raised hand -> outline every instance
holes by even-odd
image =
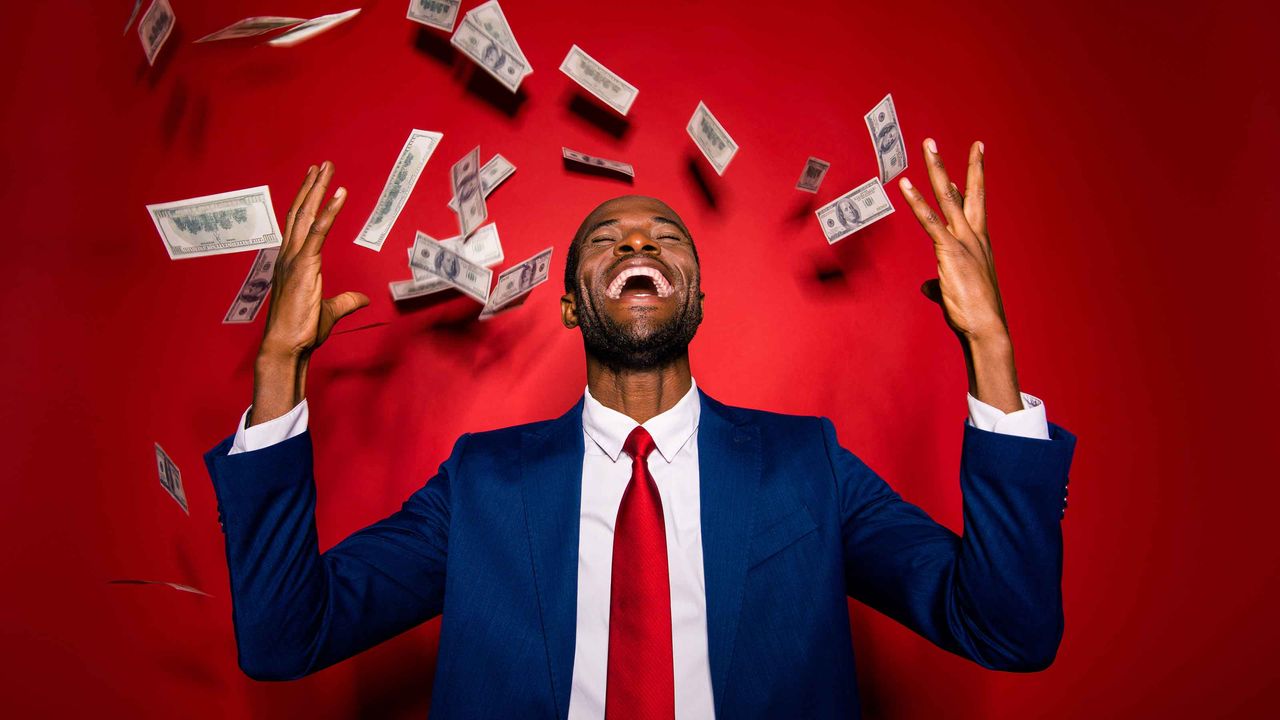
[[[361,293],[345,292],[327,299],[322,296],[321,251],[327,234],[346,199],[346,188],[339,188],[321,208],[335,170],[333,164],[326,161],[318,168],[311,166],[287,215],[283,239],[275,266],[272,293],[264,334],[255,366],[254,404],[249,418],[250,426],[284,415],[305,397],[305,375],[311,353],[326,340],[338,320],[368,304],[369,299]]]
[[[925,139],[923,149],[930,182],[942,215],[937,214],[920,191],[904,176],[898,183],[917,219],[932,240],[937,262],[938,277],[925,282],[921,289],[924,294],[942,307],[946,321],[962,342],[969,375],[969,392],[980,400],[1008,412],[1022,409],[1011,342],[997,280],[985,214],[984,144],[976,141],[970,148],[965,194],[949,178],[934,139]]]

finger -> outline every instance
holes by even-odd
[[[947,229],[943,221],[928,203],[923,194],[904,176],[899,182],[900,189],[912,210],[917,220],[934,242],[935,249],[956,246],[959,242]]]
[[[344,317],[368,305],[370,301],[368,297],[362,293],[349,291],[325,300],[333,314],[335,323]]]
[[[964,213],[971,229],[985,242],[986,240],[985,189],[984,159],[985,153],[985,145],[980,141],[976,141],[970,149],[967,177],[967,185],[964,200]]]
[[[924,282],[920,288],[923,295],[931,301],[940,305],[942,304],[942,297],[940,285],[940,281],[937,277]]]
[[[318,255],[322,249],[325,238],[337,215],[341,210],[347,196],[347,192],[344,187],[339,187],[332,197],[312,223],[311,227],[299,252],[299,256]]]
[[[963,212],[963,198],[949,179],[935,142],[931,137],[923,142],[926,165],[932,188],[942,213],[958,238],[964,239],[969,228]]]
[[[297,213],[312,185],[315,178],[315,174],[317,170],[316,166],[312,165],[308,169],[303,182],[288,211],[286,218],[284,243],[285,241],[286,246],[290,238],[292,229]]]
[[[313,184],[299,209],[295,219],[291,241],[291,256],[299,252],[325,197],[328,193],[328,187],[334,172],[334,166],[330,161],[324,161],[321,166]]]

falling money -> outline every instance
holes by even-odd
[[[320,16],[309,20],[265,43],[275,47],[292,47],[338,26],[346,22],[362,11],[359,7],[348,11]]]
[[[453,194],[458,206],[457,212],[463,237],[467,237],[488,218],[488,213],[481,187],[479,172],[479,145],[452,166],[450,174]]]
[[[254,321],[265,300],[272,284],[274,268],[279,248],[271,248],[258,252],[245,279],[224,318],[223,324],[246,324]]]
[[[149,64],[153,66],[155,60],[164,44],[169,37],[173,29],[175,16],[168,0],[155,0],[142,17],[138,25],[138,34]]]
[[[433,27],[449,32],[453,31],[461,0],[411,0],[408,9],[407,18],[428,26]]]
[[[146,206],[171,258],[175,260],[276,247],[281,244],[281,236],[274,213],[268,186],[259,187]]]
[[[623,174],[635,178],[634,167],[628,163],[596,157],[562,147],[562,158],[578,163]]]
[[[547,280],[549,273],[549,267],[553,248],[549,247],[532,257],[502,272],[499,276],[496,284],[478,319],[484,320],[514,305],[519,300],[530,293],[533,289]]]
[[[155,454],[159,481],[168,494],[179,504],[185,513],[189,514],[188,504],[181,478],[181,474],[177,466],[159,444],[155,443]]]
[[[608,105],[620,114],[626,116],[638,93],[637,89],[588,55],[575,44],[571,48],[559,69],[593,95]]]
[[[866,182],[816,211],[816,215],[828,242],[832,244],[890,214],[895,212],[879,179],[874,177]]]
[[[480,175],[481,193],[487,199],[494,189],[503,182],[515,172],[516,167],[500,154],[496,154],[480,168]],[[457,200],[454,196],[448,203],[449,208],[457,213]]]
[[[410,263],[414,268],[424,270],[441,279],[484,305],[488,300],[492,271],[469,261],[439,243],[426,243],[416,247]]]
[[[194,43],[202,43],[256,36],[281,28],[299,24],[306,21],[302,18],[281,17],[269,16],[258,16],[243,19],[232,24],[227,27],[198,39]]]
[[[738,146],[732,139],[724,128],[712,114],[703,102],[699,103],[687,127],[687,132],[718,174],[722,175],[738,150]]]
[[[907,168],[907,156],[896,111],[891,94],[887,94],[864,118],[875,147],[881,183],[886,184]]]
[[[816,194],[830,166],[830,163],[811,156],[808,160],[796,185],[796,189]]]
[[[413,129],[410,134],[395,163],[371,215],[353,243],[376,251],[380,251],[391,229],[402,210],[424,167],[442,138],[442,133]]]

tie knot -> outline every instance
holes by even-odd
[[[623,451],[637,461],[644,462],[656,447],[653,439],[647,430],[641,426],[636,426],[624,442]]]

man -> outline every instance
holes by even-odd
[[[686,349],[703,317],[700,268],[692,237],[674,210],[656,199],[630,196],[604,202],[583,221],[568,252],[561,309],[564,326],[581,329],[587,361],[587,389],[579,403],[558,419],[461,437],[439,471],[394,514],[321,554],[316,547],[311,439],[306,430],[305,376],[309,359],[339,319],[368,303],[360,294],[321,298],[320,247],[347,194],[341,187],[321,210],[334,167],[312,168],[289,212],[265,332],[255,369],[254,401],[236,433],[206,455],[224,521],[240,664],[255,679],[291,679],[316,671],[443,613],[431,718],[644,718],[844,718],[858,715],[858,700],[845,597],[854,597],[904,623],[934,643],[991,668],[1030,672],[1050,665],[1062,634],[1060,517],[1074,438],[1048,425],[1040,401],[1020,393],[986,231],[981,143],[970,150],[966,196],[950,182],[932,141],[925,141],[926,164],[942,218],[906,179],[899,186],[936,248],[939,277],[924,286],[960,339],[969,372],[970,411],[961,466],[966,532],[959,538],[907,503],[838,442],[830,421],[727,407],[696,390]]]

